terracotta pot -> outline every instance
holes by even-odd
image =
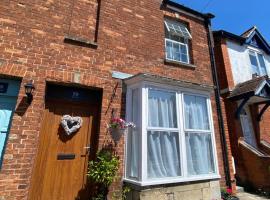
[[[111,135],[113,140],[116,142],[117,142],[121,139],[122,135],[124,135],[127,129],[128,128],[109,128],[109,131]]]

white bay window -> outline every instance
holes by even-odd
[[[168,87],[174,89],[169,89],[165,86],[154,84],[150,82],[140,82],[142,83],[128,85],[127,94],[127,120],[135,123],[136,127],[128,132],[126,139],[126,165],[125,180],[140,185],[146,185],[159,184],[219,178],[218,174],[212,118],[210,101],[208,93],[191,90],[191,93],[185,89],[174,87]]]

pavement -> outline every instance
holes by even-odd
[[[238,192],[236,196],[241,200],[263,200],[270,199],[270,198],[261,197],[257,195],[248,193],[246,192]]]

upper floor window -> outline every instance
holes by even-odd
[[[260,76],[267,75],[266,65],[265,64],[263,55],[254,51],[250,50],[249,51],[249,56],[252,69],[252,74],[256,74]]]
[[[189,44],[188,46],[189,41],[192,37],[186,26],[186,25],[183,24],[178,22],[166,19],[164,22],[165,24],[165,36],[166,56],[166,60],[170,60],[178,62],[189,63],[190,63],[189,50]]]

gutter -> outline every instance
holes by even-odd
[[[213,31],[213,33],[216,37],[227,38],[234,41],[239,42],[241,45],[245,43],[246,39],[246,38],[234,34],[223,30],[218,30],[220,31]]]
[[[221,142],[222,150],[224,165],[225,172],[226,186],[231,189],[232,187],[230,171],[229,164],[228,154],[228,150],[225,133],[223,116],[222,115],[221,103],[220,98],[220,88],[219,86],[217,72],[213,48],[214,48],[213,40],[213,36],[211,28],[211,17],[207,17],[205,21],[205,26],[207,30],[208,43],[210,56],[211,65],[213,81],[214,85],[215,97],[217,107],[217,111],[219,127],[221,136]]]

